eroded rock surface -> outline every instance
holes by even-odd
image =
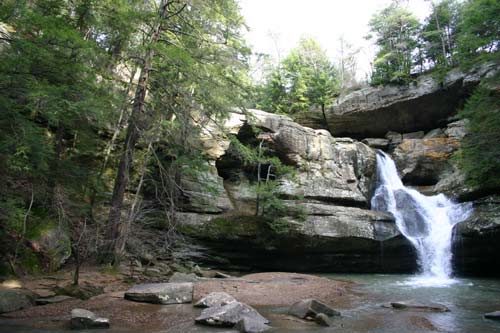
[[[326,270],[337,268],[344,271],[354,270],[383,271],[388,267],[398,266],[402,271],[413,270],[408,265],[407,257],[414,258],[410,246],[399,233],[391,215],[369,210],[376,174],[375,151],[365,144],[349,138],[334,138],[328,131],[311,129],[293,122],[289,117],[272,114],[257,110],[249,110],[245,113],[236,113],[230,116],[224,127],[243,144],[257,148],[264,143],[271,154],[293,169],[292,173],[279,177],[276,193],[287,207],[287,214],[277,217],[255,216],[257,201],[256,187],[257,181],[256,167],[250,167],[244,163],[230,140],[217,131],[212,134],[223,141],[208,139],[208,133],[203,146],[215,161],[212,179],[217,179],[220,197],[230,201],[229,210],[200,208],[199,201],[189,199],[178,216],[177,229],[196,240],[207,250],[183,250],[183,256],[227,268],[240,268],[243,263],[259,269]],[[221,202],[217,197],[211,197],[212,203]],[[401,255],[401,263],[396,264],[396,258]],[[383,251],[382,247],[386,249],[400,249],[392,251]]]
[[[175,304],[188,303],[192,302],[193,290],[193,283],[156,283],[152,284],[140,284],[134,286],[124,294],[125,299],[133,301],[160,304]]]
[[[73,309],[71,312],[71,318],[70,325],[72,329],[87,329],[92,328],[90,329],[101,328],[109,328],[110,324],[108,318],[100,318],[94,313],[90,311],[83,309]]]
[[[442,83],[438,82],[431,74],[418,77],[416,81],[406,86],[393,86],[369,87],[355,91],[339,99],[326,113],[328,128],[335,136],[347,136],[363,138],[372,137],[384,137],[388,130],[403,133],[419,131],[425,131],[444,126],[450,116],[456,114],[458,105],[470,94],[472,90],[483,78],[492,76],[500,70],[499,66],[494,63],[490,63],[478,67],[466,73],[456,70],[449,72]],[[318,110],[306,114],[297,121],[303,125],[314,128],[326,128],[322,113]]]
[[[246,319],[260,325],[265,325],[269,323],[269,321],[261,315],[253,308],[245,304],[238,302],[234,302],[220,306],[214,306],[203,310],[199,317],[195,319],[195,323],[212,326],[232,327],[239,323],[242,319]]]
[[[195,307],[206,308],[214,306],[221,306],[226,305],[230,303],[236,302],[236,299],[232,296],[224,292],[213,292],[204,297],[194,304]]]

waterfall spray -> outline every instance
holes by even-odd
[[[426,196],[413,189],[405,187],[398,175],[394,161],[386,154],[380,151],[377,154],[377,166],[378,182],[376,190],[371,202],[372,209],[391,212],[395,218],[397,226],[402,234],[412,243],[416,250],[418,258],[418,264],[421,274],[419,278],[427,284],[440,284],[451,282],[452,269],[451,260],[452,230],[454,225],[466,219],[470,214],[472,209],[470,204],[455,204],[443,194],[432,196]]]

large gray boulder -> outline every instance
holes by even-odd
[[[327,305],[317,300],[313,299],[307,299],[294,303],[288,311],[289,314],[302,319],[307,319],[314,320],[319,313],[323,314],[329,317],[340,316],[341,314]]]
[[[94,313],[90,311],[83,309],[73,309],[71,312],[71,316],[70,325],[72,329],[85,329],[106,328],[110,327],[109,319],[105,318],[100,318]]]
[[[188,303],[192,302],[194,283],[154,283],[152,284],[143,284],[135,285],[124,294],[125,299],[133,301],[160,304],[175,304]]]
[[[369,87],[355,91],[338,99],[334,105],[326,111],[327,127],[335,136],[347,136],[364,138],[371,137],[383,137],[388,130],[405,133],[442,127],[450,116],[455,114],[458,106],[480,82],[483,78],[492,76],[500,70],[499,66],[494,63],[488,63],[475,68],[468,72],[462,72],[458,69],[450,71],[441,83],[431,74],[419,76],[416,80],[408,85]],[[297,121],[303,125],[314,128],[326,128],[321,110],[316,110],[307,113]]]
[[[210,326],[232,327],[245,318],[255,323],[264,325],[269,323],[269,321],[261,315],[253,308],[243,303],[237,302],[233,302],[228,304],[220,306],[215,306],[205,309],[195,320],[196,323]]]
[[[212,307],[215,306],[221,306],[226,305],[230,303],[236,302],[236,299],[232,296],[224,292],[213,292],[204,297],[194,304],[195,307],[206,308]]]
[[[236,325],[235,327],[239,332],[244,333],[259,333],[264,332],[270,329],[272,328],[263,322],[264,321],[258,320],[254,320],[251,318],[247,317],[243,317]]]
[[[422,303],[411,301],[400,301],[398,302],[390,302],[391,306],[395,309],[406,310],[410,310],[428,312],[450,312],[449,308],[444,305],[435,303]]]
[[[29,290],[21,289],[8,289],[0,288],[0,313],[4,313],[11,312],[19,310],[30,307],[35,304],[36,295]]]

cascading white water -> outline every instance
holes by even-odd
[[[451,252],[452,230],[454,225],[466,219],[472,210],[471,204],[455,204],[443,194],[432,196],[426,196],[413,189],[405,187],[399,177],[394,161],[386,154],[380,151],[377,154],[377,162],[378,184],[371,202],[372,209],[391,212],[395,217],[397,226],[401,232],[415,247],[418,257],[418,263],[421,273],[417,282],[424,285],[445,284],[452,282],[451,276],[452,272],[451,262],[452,256]]]

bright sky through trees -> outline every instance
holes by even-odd
[[[373,14],[390,4],[392,0],[310,0],[306,1],[298,0],[239,0],[242,12],[250,30],[247,34],[247,39],[253,47],[253,51],[284,57],[290,49],[296,45],[302,35],[308,35],[318,40],[329,56],[333,59],[338,51],[339,45],[338,38],[343,35],[349,42],[362,49],[358,58],[358,77],[363,79],[370,66],[370,62],[374,57],[374,48],[371,42],[363,39],[369,32],[368,23]],[[430,1],[420,0],[408,0],[407,4],[410,10],[422,21],[428,14],[430,10]]]

